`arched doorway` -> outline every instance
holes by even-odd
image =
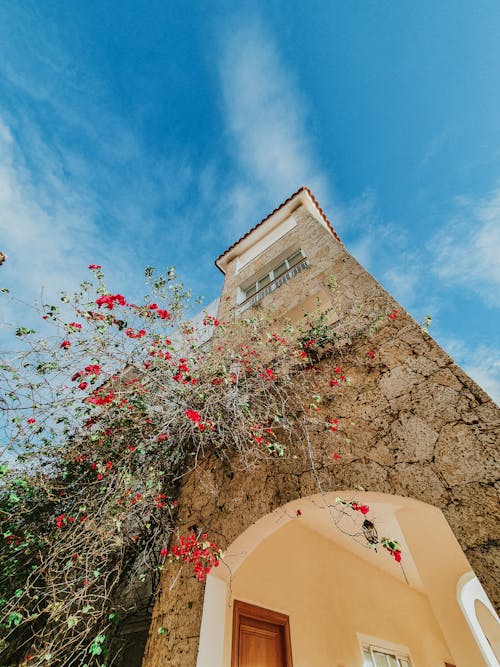
[[[289,619],[291,654],[295,665],[350,667],[424,667],[431,665],[466,667],[482,667],[486,664],[456,599],[457,582],[471,568],[440,510],[415,500],[392,495],[345,490],[334,494],[309,496],[292,502],[261,518],[236,539],[226,551],[225,565],[212,572],[207,579],[197,666],[215,665],[240,667],[238,660],[238,638],[234,635],[235,602],[251,605]],[[363,514],[346,515],[338,525],[334,525],[331,509],[337,496],[345,499],[354,498],[370,506],[370,516],[374,518],[380,536],[395,538],[402,546],[402,561],[399,565],[385,549],[369,549],[362,527]]]

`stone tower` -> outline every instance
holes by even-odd
[[[274,462],[250,470],[227,472],[215,455],[183,480],[179,498],[179,522],[186,526],[197,525],[218,538],[226,552],[227,564],[210,574],[205,585],[196,581],[188,571],[167,567],[154,612],[143,666],[210,667],[241,667],[294,664],[298,667],[358,667],[372,665],[485,667],[493,664],[500,645],[492,603],[498,602],[496,583],[498,579],[497,466],[499,411],[494,403],[347,251],[309,189],[304,186],[215,260],[225,277],[217,317],[223,321],[232,311],[243,317],[271,308],[277,318],[296,322],[317,307],[329,311],[329,324],[341,326],[343,317],[365,319],[370,313],[385,313],[385,325],[375,330],[368,349],[365,338],[352,340],[342,366],[352,382],[336,400],[336,412],[347,426],[343,457],[333,465],[320,433],[311,445],[322,464],[315,473],[298,457]],[[374,508],[382,524],[396,534],[407,552],[405,567],[348,541],[328,524],[328,508],[337,496],[353,496]],[[319,394],[332,376],[332,358],[324,357],[315,364]],[[337,297],[348,306],[343,312],[336,308]]]

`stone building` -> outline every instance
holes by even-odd
[[[369,312],[398,313],[373,333],[370,345],[375,354],[368,357],[365,339],[354,341],[342,364],[352,381],[336,402],[337,415],[346,420],[349,439],[345,454],[334,466],[320,436],[313,443],[316,455],[325,465],[319,468],[321,494],[314,473],[300,457],[277,461],[252,469],[228,474],[214,455],[184,480],[179,496],[180,520],[184,526],[196,525],[220,539],[225,552],[224,565],[212,571],[202,585],[186,571],[167,567],[153,615],[143,666],[210,667],[390,667],[481,667],[498,665],[500,638],[494,604],[498,604],[498,497],[496,492],[499,410],[493,402],[347,251],[311,192],[304,186],[215,260],[225,277],[218,310],[220,320],[232,309],[245,316],[261,307],[272,308],[277,317],[296,321],[319,304],[325,310],[332,304],[332,277],[340,298]],[[369,504],[378,526],[402,543],[405,565],[398,564],[388,553],[375,552],[332,526],[328,509],[338,496]],[[319,391],[331,375],[332,360],[326,357],[317,361]],[[210,486],[212,495],[200,492]]]

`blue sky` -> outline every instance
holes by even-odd
[[[184,280],[208,302],[218,295],[223,280],[212,261],[229,245],[302,184],[310,185],[347,247],[419,322],[428,312],[433,318],[431,333],[488,392],[500,399],[500,78],[500,5],[497,0],[421,2],[283,1],[254,2],[84,1],[6,2],[0,5],[0,248],[10,256],[1,270],[1,283],[32,301],[44,286],[48,296],[78,283],[90,262],[104,265],[114,287],[128,294],[139,293],[144,265],[176,266]]]

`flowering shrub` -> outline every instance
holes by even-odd
[[[194,573],[199,581],[204,581],[206,577],[210,572],[213,567],[218,567],[220,561],[223,556],[222,550],[216,546],[214,542],[208,540],[208,534],[202,534],[200,541],[195,534],[191,533],[187,538],[181,535],[178,544],[174,545],[170,548],[162,548],[159,555],[163,558],[168,557],[170,561],[175,560],[192,564]]]
[[[313,469],[316,463],[308,445],[310,432],[328,429],[332,444],[341,422],[324,408],[349,382],[343,369],[334,364],[328,390],[332,395],[323,404],[312,375],[303,372],[298,392],[296,374],[309,370],[324,347],[336,341],[325,317],[309,318],[303,327],[279,329],[271,317],[223,321],[206,315],[203,325],[215,328],[211,348],[199,349],[192,324],[183,318],[189,295],[171,269],[164,278],[148,268],[145,275],[151,291],[140,304],[107,289],[101,267],[91,263],[92,276],[73,297],[62,293],[60,306],[44,304],[34,312],[41,328],[14,327],[18,350],[0,357],[0,385],[3,440],[7,443],[0,465],[0,664],[58,665],[79,664],[94,667],[112,664],[119,652],[119,627],[129,615],[141,613],[140,601],[128,593],[143,581],[154,596],[163,567],[192,564],[194,576],[201,582],[222,557],[221,549],[200,530],[174,541],[179,481],[211,452],[221,458],[237,457],[240,467],[251,467],[272,459],[287,459],[290,449],[304,442],[303,453]],[[338,512],[369,513],[367,505],[342,501]],[[384,546],[399,561],[401,548],[389,539]],[[332,467],[340,454],[330,452]],[[141,603],[146,610],[152,601],[146,597]]]

